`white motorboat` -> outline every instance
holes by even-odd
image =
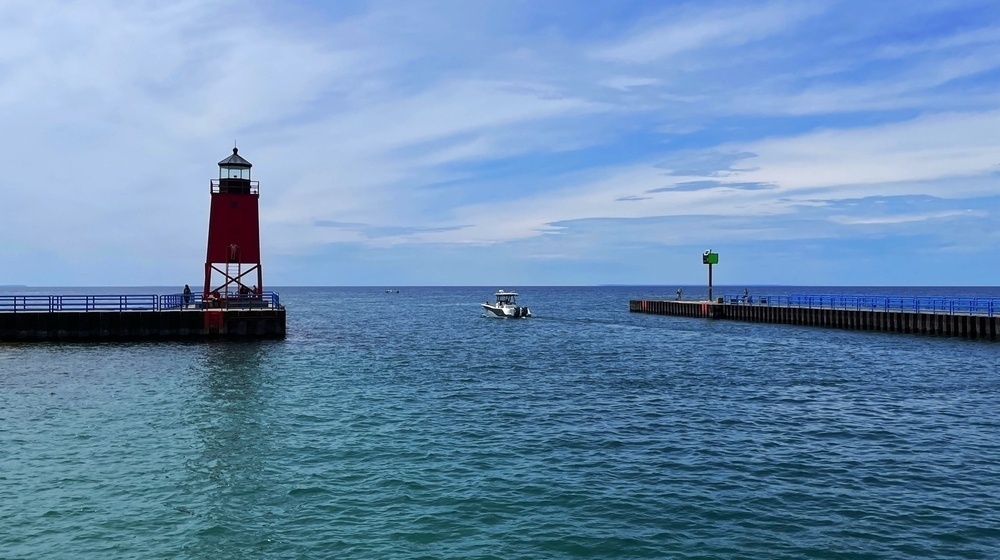
[[[517,292],[506,292],[502,289],[495,292],[495,302],[491,304],[488,300],[481,304],[489,316],[516,318],[526,318],[532,316],[529,308],[525,306],[519,306],[516,301],[517,296]]]

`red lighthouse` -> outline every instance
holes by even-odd
[[[218,163],[220,169],[219,178],[210,180],[211,201],[204,289],[203,295],[207,300],[212,295],[223,297],[263,292],[262,273],[260,258],[259,213],[259,182],[250,180],[251,163],[238,154],[238,149],[234,146],[232,155]]]

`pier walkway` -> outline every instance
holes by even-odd
[[[725,295],[714,301],[629,300],[629,312],[796,325],[856,330],[862,330],[991,340],[996,341],[1000,311],[1000,298],[951,298],[935,297],[844,295],[785,295],[746,297]]]
[[[200,294],[180,294],[154,295],[150,294],[44,295],[0,295],[0,341],[171,340],[284,338],[286,333],[285,311],[276,292],[265,292],[258,294],[222,294],[216,298],[203,299]]]

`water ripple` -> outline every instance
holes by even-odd
[[[380,290],[316,288],[283,292],[290,309],[290,339],[266,344],[11,345],[0,351],[0,558],[333,558],[1000,558],[1000,508],[996,504],[1000,441],[996,346],[937,339],[627,314],[627,288],[550,288],[521,291],[536,316],[526,321],[487,320],[477,312],[482,289],[408,289],[389,297]]]

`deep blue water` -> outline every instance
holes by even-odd
[[[0,345],[0,558],[892,558],[1000,558],[1000,344],[953,339],[629,314],[629,298],[673,297],[677,287],[504,288],[517,290],[535,315],[526,321],[482,318],[478,303],[490,297],[494,288],[406,288],[389,295],[381,288],[287,288],[279,291],[288,309],[288,340],[268,343]],[[948,294],[996,296],[997,289],[940,289]],[[879,293],[937,295],[926,289],[878,289]],[[751,288],[752,294],[785,293],[781,288]],[[700,288],[685,287],[685,296],[696,297]]]

